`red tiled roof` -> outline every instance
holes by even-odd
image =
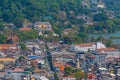
[[[29,28],[21,28],[18,30],[25,31],[29,31],[33,29]]]
[[[116,58],[113,59],[115,60],[120,61],[120,57]]]
[[[88,73],[87,77],[88,75],[88,79],[95,79],[96,77],[96,75],[92,73]]]
[[[18,68],[14,68],[16,69],[9,71],[12,72],[24,72],[24,69]]]
[[[15,44],[0,44],[0,50],[6,50],[10,47],[15,47],[17,45]]]
[[[0,75],[5,75],[7,73],[5,72],[0,72]]]
[[[91,55],[91,56],[88,57],[92,58],[97,58],[95,56]]]
[[[110,59],[114,59],[114,57],[110,57],[106,58],[107,60]]]
[[[111,48],[102,48],[97,50],[98,51],[102,51],[106,52],[113,51],[117,51],[119,49]]]
[[[61,65],[60,68],[61,71],[64,71],[65,67],[64,65]]]
[[[76,78],[73,76],[64,76],[61,78]]]
[[[16,44],[0,44],[0,46],[5,47],[16,46]]]
[[[75,46],[86,47],[88,47],[89,45],[89,47],[96,44],[94,43],[96,42],[91,42],[93,43],[87,43],[79,44],[75,44]]]

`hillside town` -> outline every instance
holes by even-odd
[[[120,3],[120,0],[113,1],[115,0],[0,0],[0,80],[120,80],[120,22],[120,9],[118,3]]]
[[[23,44],[19,44],[20,42],[19,37],[16,35],[10,35],[6,38],[8,38],[8,40],[12,41],[12,44],[0,44],[0,80],[119,80],[120,78],[120,55],[119,46],[116,48],[110,47],[106,47],[106,45],[99,41],[95,42],[89,42],[78,44],[65,44],[64,41],[59,41],[49,42],[44,39],[39,39],[39,38],[28,40],[21,43]],[[33,27],[34,28],[27,27],[23,27],[18,30],[25,32],[34,29],[38,31],[38,35],[44,35],[45,31],[49,31],[53,33],[54,36],[56,36],[52,28],[52,25],[48,22],[36,22]],[[48,36],[47,34],[44,36]]]

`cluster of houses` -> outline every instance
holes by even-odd
[[[114,68],[113,67],[108,69],[107,67],[106,67],[108,63],[111,63],[111,66],[113,66],[115,62],[119,62],[120,58],[119,49],[118,49],[111,47],[107,47],[101,42],[88,42],[90,43],[75,44],[71,45],[61,44],[61,45],[58,43],[52,43],[54,44],[50,43],[49,42],[48,47],[50,47],[50,51],[52,56],[52,62],[54,67],[56,71],[61,72],[57,74],[61,76],[60,79],[65,80],[76,80],[76,78],[75,77],[70,75],[68,76],[64,76],[64,71],[65,67],[70,67],[70,66],[74,68],[81,69],[86,72],[87,72],[87,77],[88,75],[87,79],[90,80],[97,80],[95,79],[99,78],[97,74],[96,76],[97,73],[93,73],[96,71],[92,69],[94,68],[94,69],[98,68],[98,70],[103,71],[107,70],[109,75],[112,76],[112,78],[111,77],[107,76],[107,79],[112,79],[116,76],[115,75],[113,76],[113,73],[108,72],[110,71],[114,71]],[[119,68],[118,70],[118,75],[119,73]],[[100,67],[95,67],[98,66]],[[105,74],[107,74],[106,72]],[[89,67],[86,67],[87,66]]]
[[[7,80],[13,79],[11,80],[49,80],[48,77],[49,77],[46,68],[48,68],[45,62],[46,58],[44,53],[46,50],[46,49],[44,45],[45,45],[43,41],[36,39],[30,40],[23,42],[25,44],[27,49],[25,50],[21,50],[21,48],[19,44],[19,38],[18,36],[14,34],[11,34],[7,36],[7,39],[9,44],[0,44],[0,79],[4,80],[8,79]],[[36,22],[34,25],[34,29],[35,29],[40,33],[46,31],[52,31],[52,28],[50,23],[48,22]],[[18,30],[23,31],[29,31],[33,29],[29,27],[28,27],[23,27]]]
[[[52,67],[57,73],[58,78],[61,80],[76,80],[76,79],[73,75],[65,76],[64,75],[64,70],[66,67],[70,67],[70,66],[76,69],[81,69],[85,72],[87,72],[87,76],[88,80],[94,80],[98,77],[97,76],[94,72],[93,68],[97,68],[95,66],[99,65],[99,70],[108,69],[108,68],[104,67],[110,63],[111,63],[110,66],[114,65],[115,63],[120,61],[120,54],[119,49],[114,48],[110,47],[106,47],[102,42],[93,42],[78,44],[74,44],[70,45],[62,43],[60,42],[62,41],[54,42],[47,42],[47,44],[39,39],[35,39],[26,41],[24,41],[24,45],[25,44],[27,49],[25,50],[21,50],[21,48],[19,44],[19,38],[17,35],[13,34],[14,35],[8,35],[7,37],[8,41],[12,41],[12,44],[0,44],[0,79],[4,80],[6,79],[23,80],[54,80],[54,78],[52,79],[50,78],[55,76],[53,73],[50,73]],[[36,22],[34,25],[34,30],[35,28],[38,32],[40,36],[41,35],[46,31],[54,32],[53,31],[51,25],[49,22]],[[29,31],[33,29],[29,27],[28,27],[24,27],[19,29],[21,31]],[[46,53],[46,44],[49,49],[50,54]],[[114,70],[112,66],[110,69],[110,70]],[[118,75],[120,72],[119,71],[118,69]]]
[[[46,72],[47,74],[45,67],[46,69],[45,62],[45,58],[44,58],[45,56],[43,50],[44,52],[44,48],[45,47],[39,46],[44,44],[39,42],[35,40],[34,41],[30,41],[25,43],[27,48],[27,50],[23,51],[21,50],[19,45],[14,43],[15,44],[0,44],[0,79],[4,80],[8,79],[21,80],[33,80],[37,79],[44,80],[48,80],[48,78],[46,78]]]
[[[120,57],[119,50],[119,49],[109,47],[108,49],[102,42],[93,42],[91,43],[77,44],[72,45],[71,48],[72,51],[81,52],[90,52],[94,54],[96,58],[96,60],[98,63],[105,62],[111,59],[111,60],[117,58],[119,58]]]
[[[106,47],[102,42],[89,42],[91,43],[76,44],[75,44],[71,46],[71,50],[77,53],[77,61],[78,59],[76,66],[77,64],[77,68],[79,68],[83,69],[83,67],[85,68],[85,66],[91,66],[89,65],[87,65],[89,64],[92,64],[92,67],[93,65],[95,69],[96,67],[94,66],[98,66],[96,65],[100,66],[98,68],[102,73],[102,71],[106,71],[107,73],[104,74],[110,75],[114,80],[114,77],[116,77],[116,74],[119,75],[119,70],[120,54],[119,49],[114,48],[110,47]],[[86,70],[84,71],[88,70],[87,72],[91,71],[93,69],[90,69],[90,67],[83,70]],[[110,73],[109,71],[111,70],[115,72],[114,73]],[[97,76],[93,78],[93,80],[97,78]],[[87,59],[87,62],[85,60]],[[107,77],[108,79],[110,78],[108,77]],[[95,75],[94,73],[93,75]],[[86,63],[87,63],[89,63],[87,64]],[[111,66],[113,67],[110,67]]]

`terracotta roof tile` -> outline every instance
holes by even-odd
[[[18,30],[25,31],[29,31],[33,29],[29,28],[21,28]]]
[[[90,79],[95,79],[96,77],[96,75],[91,73],[89,73],[87,75],[89,80]]]
[[[75,46],[86,47],[90,46],[95,45],[95,42],[91,42],[93,43],[87,43],[79,44],[75,44]]]
[[[63,78],[76,78],[73,76],[63,76]]]
[[[15,62],[15,59],[13,58],[0,58],[0,61],[10,62],[9,61]]]
[[[119,49],[113,48],[103,48],[96,50],[99,52],[103,51],[106,52],[113,51],[117,51]]]
[[[5,72],[0,72],[0,75],[5,75],[7,73]]]
[[[0,50],[6,50],[10,47],[16,47],[16,44],[0,44]]]

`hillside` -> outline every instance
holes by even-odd
[[[31,22],[33,23],[37,21],[48,21],[53,25],[53,29],[57,32],[59,32],[67,28],[71,28],[73,25],[78,26],[80,26],[84,24],[85,23],[91,23],[94,16],[94,15],[88,6],[89,6],[90,3],[89,0],[0,0],[0,22],[10,23],[14,23],[18,28],[23,26],[21,25],[26,22]],[[104,0],[105,4],[106,4],[107,10],[113,10],[117,15],[120,11],[119,6],[120,1],[119,0],[113,1],[115,0]],[[106,14],[104,11],[103,9],[103,13]],[[100,31],[102,30],[100,27]],[[84,29],[83,32],[85,32]],[[85,2],[80,2],[83,1]],[[107,31],[109,32],[108,29]],[[93,30],[92,32],[94,32]]]
[[[82,7],[81,2],[83,0],[0,0],[0,21],[11,22],[15,21],[19,19],[20,19],[20,20],[25,18],[26,19],[31,20],[29,21],[34,22],[38,20],[45,20],[47,18],[55,18],[54,21],[56,18],[60,18],[58,16],[59,11],[65,11],[65,13],[69,19],[72,18],[74,18],[74,16],[69,16],[69,14],[73,15],[74,13],[74,15],[85,14],[89,14],[89,10],[86,10],[88,9]],[[119,5],[120,1],[120,0],[104,0],[105,4],[106,2],[107,9],[111,10],[120,11]],[[63,17],[65,17],[64,14]]]
[[[120,0],[102,0],[105,2],[107,10],[112,10],[115,14],[115,15],[120,17],[119,13],[120,15]]]
[[[30,21],[31,22],[49,20],[47,21],[51,21],[50,19],[54,20],[55,22],[56,20],[61,21],[58,19],[64,19],[68,18],[68,20],[69,20],[73,18],[74,20],[74,16],[69,16],[69,14],[76,14],[76,15],[81,13],[81,14],[83,13],[87,13],[85,9],[83,12],[81,5],[81,0],[0,0],[0,21],[7,22],[13,22],[18,24],[18,22],[21,22],[25,20],[23,19],[26,19]],[[73,22],[72,20],[70,21]],[[70,12],[71,10],[71,13]]]
[[[57,33],[60,37],[56,39],[65,40],[63,41],[69,44],[73,42],[74,41],[75,43],[79,43],[87,41],[88,39],[87,33],[106,33],[115,32],[119,30],[120,30],[120,19],[112,17],[114,18],[110,19],[108,13],[110,12],[106,11],[109,10],[119,11],[118,5],[119,1],[119,0],[114,1],[112,0],[106,0],[104,1],[106,5],[107,8],[107,10],[96,8],[97,7],[90,8],[91,4],[90,4],[89,0],[0,0],[0,31],[2,32],[3,38],[7,35],[3,33],[10,33],[10,31],[7,31],[5,27],[5,26],[7,26],[2,24],[14,23],[18,29],[19,28],[23,26],[21,25],[27,22],[32,23],[33,23],[37,21],[46,21],[50,22],[55,33]],[[28,35],[30,33],[26,33],[19,32],[13,28],[13,29],[17,35],[19,35],[26,39],[26,35],[28,36],[29,37],[31,35]],[[4,43],[6,41],[1,38],[2,41],[0,42]],[[68,35],[64,34],[66,31]],[[112,6],[113,2],[114,4],[112,8]],[[35,36],[37,35],[33,36],[31,37],[37,37]],[[51,38],[49,39],[54,39],[50,36]],[[96,6],[95,4],[94,6]],[[74,40],[75,38],[75,42]],[[82,1],[84,2],[81,2]]]

